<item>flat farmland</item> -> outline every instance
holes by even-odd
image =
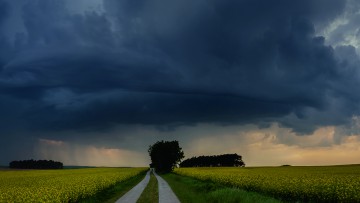
[[[145,172],[148,168],[88,168],[84,169],[75,169],[53,170],[0,170],[0,202],[77,202],[87,198],[90,198],[103,191],[113,186]]]
[[[213,182],[236,188],[252,191],[278,198],[285,201],[338,202],[360,202],[360,165],[350,165],[346,166],[307,166],[297,167],[293,166],[289,167],[257,167],[235,168],[223,168],[219,167],[203,168],[183,168],[175,169],[175,173],[180,175],[192,177],[200,180]]]

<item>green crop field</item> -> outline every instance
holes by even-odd
[[[4,170],[0,171],[0,202],[75,202],[95,195],[103,190],[137,175],[147,170],[146,168],[89,168],[87,169],[52,170]]]
[[[233,187],[257,192],[278,198],[283,200],[290,201],[332,202],[360,202],[360,165],[350,165],[348,166],[328,166],[306,167],[258,167],[236,168],[185,168],[175,169],[175,173],[180,175],[189,176],[201,180],[214,182]]]

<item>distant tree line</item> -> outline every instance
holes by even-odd
[[[54,161],[52,160],[36,160],[30,159],[32,160],[28,160],[14,161],[10,162],[9,167],[15,169],[62,169],[63,167],[63,163]]]
[[[224,155],[204,156],[194,157],[187,159],[180,163],[180,167],[244,167],[245,165],[246,164],[242,161],[242,157],[240,155],[234,154],[222,154]]]

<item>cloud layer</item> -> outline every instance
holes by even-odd
[[[345,33],[353,33],[359,15],[351,9],[359,8],[357,1],[332,0],[273,0],[269,1],[249,0],[210,1],[206,0],[192,1],[128,0],[80,1],[76,4],[61,0],[34,1],[16,0],[0,0],[0,131],[5,142],[11,140],[14,134],[31,139],[25,132],[46,133],[62,132],[91,130],[102,131],[121,125],[142,125],[155,126],[159,129],[175,129],[179,126],[206,123],[225,125],[238,125],[253,124],[264,128],[276,123],[298,134],[310,134],[320,127],[348,125],[359,112],[360,95],[358,91],[360,59],[358,53],[357,35],[349,37],[340,34],[344,29]],[[87,132],[77,135],[86,139]],[[345,15],[348,24],[341,23]]]

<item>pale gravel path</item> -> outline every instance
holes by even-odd
[[[147,185],[150,179],[150,170],[149,170],[146,175],[144,179],[138,184],[129,191],[119,199],[115,202],[118,203],[136,203],[136,202],[139,198],[141,194]]]
[[[177,197],[172,190],[166,181],[155,173],[155,171],[153,171],[153,172],[156,177],[158,181],[159,193],[159,203],[180,203],[179,199]]]

